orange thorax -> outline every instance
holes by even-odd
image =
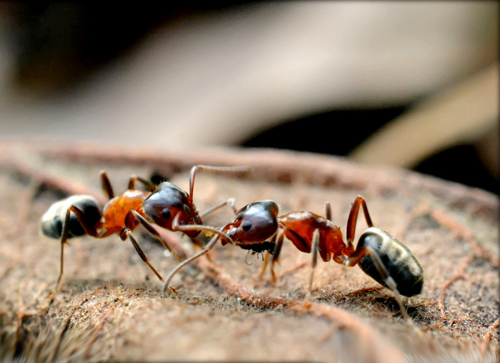
[[[325,262],[330,260],[332,256],[342,254],[343,249],[346,248],[340,228],[335,225],[330,221],[320,216],[310,212],[292,212],[288,214],[280,217],[280,224],[285,227],[284,232],[286,236],[301,252],[310,253],[312,244],[313,235],[315,230],[319,229],[320,233],[319,248],[319,252],[321,257]]]
[[[97,228],[96,227],[99,237],[105,237],[115,233],[119,233],[126,226],[125,221],[127,215],[129,211],[134,210],[141,214],[141,215],[145,217],[142,207],[144,201],[150,193],[145,191],[135,190],[128,190],[120,195],[115,197],[107,202],[103,209],[103,214]],[[134,220],[129,222],[129,228],[133,229],[139,224]]]

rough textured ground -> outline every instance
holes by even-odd
[[[0,361],[22,356],[28,358],[38,356],[38,361],[78,360],[157,361],[190,360],[282,360],[365,362],[495,362],[498,358],[499,297],[498,202],[496,197],[484,192],[402,171],[355,165],[341,159],[307,154],[270,151],[213,150],[201,152],[165,152],[84,146],[60,147],[38,145],[6,144],[0,148],[2,167],[0,174]],[[256,171],[252,176],[233,178],[200,173],[196,180],[195,201],[200,210],[234,196],[238,207],[261,199],[273,199],[280,204],[282,214],[294,210],[309,210],[323,215],[326,200],[332,203],[333,220],[344,232],[350,205],[358,194],[364,195],[375,224],[395,235],[411,249],[425,270],[425,290],[423,295],[411,298],[405,302],[414,325],[404,322],[392,293],[379,285],[357,267],[347,268],[334,263],[318,262],[311,301],[305,304],[310,255],[301,253],[290,243],[285,243],[278,272],[282,276],[276,285],[257,276],[262,265],[261,259],[233,246],[217,247],[210,263],[205,258],[181,271],[172,281],[180,295],[161,296],[161,283],[142,262],[129,242],[123,242],[116,236],[100,240],[85,237],[73,240],[65,252],[66,269],[61,288],[50,306],[46,306],[59,272],[59,244],[39,234],[39,218],[51,204],[69,193],[86,192],[100,195],[99,170],[106,169],[117,193],[125,190],[129,175],[136,174],[146,177],[156,173],[187,189],[189,167],[197,163],[223,165],[253,165]],[[143,236],[140,241],[152,264],[165,276],[179,263],[158,245]],[[192,253],[193,249],[188,240],[175,233],[164,233],[165,237],[185,253]],[[233,217],[229,209],[222,209],[205,220],[207,224],[220,226]],[[366,225],[361,217],[356,231],[359,237]]]

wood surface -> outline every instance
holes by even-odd
[[[20,142],[4,142],[0,147],[0,236],[0,361],[22,357],[36,361],[169,361],[190,360],[245,361],[440,362],[496,362],[498,358],[499,297],[498,198],[490,193],[406,171],[352,163],[345,159],[329,156],[271,150],[219,148],[188,151],[135,148],[83,144],[75,145],[27,144]],[[134,174],[148,178],[155,173],[187,190],[189,168],[195,164],[224,165],[249,165],[255,168],[252,175],[238,178],[199,172],[196,180],[194,200],[199,209],[203,210],[233,196],[238,208],[257,200],[272,199],[279,203],[282,214],[295,210],[307,210],[324,215],[324,202],[332,202],[333,221],[344,231],[350,206],[357,195],[365,196],[374,224],[392,233],[412,250],[426,272],[424,294],[405,300],[411,322],[404,321],[392,292],[380,286],[357,267],[347,268],[333,262],[318,262],[311,301],[305,302],[309,273],[310,255],[301,253],[289,242],[285,242],[277,271],[280,278],[274,286],[268,274],[259,279],[262,257],[233,246],[217,246],[210,262],[205,257],[182,270],[172,281],[179,294],[161,295],[161,283],[141,260],[130,243],[113,236],[106,239],[80,238],[72,240],[65,250],[65,272],[60,289],[48,306],[48,297],[54,287],[59,271],[60,246],[58,242],[42,236],[39,231],[40,217],[52,203],[70,194],[85,193],[105,200],[100,187],[99,172],[106,169],[116,193],[124,192],[129,177]],[[153,265],[164,277],[179,263],[138,229],[134,232]],[[190,241],[179,234],[158,229],[179,253],[191,254],[195,251]],[[204,220],[209,225],[220,226],[230,221],[233,215],[228,207]],[[367,226],[361,217],[357,229],[358,238]]]

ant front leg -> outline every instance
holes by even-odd
[[[177,293],[176,289],[169,285],[171,280],[176,273],[180,271],[183,267],[197,259],[203,255],[209,252],[216,244],[220,237],[219,235],[214,235],[204,249],[197,254],[187,259],[178,265],[167,277],[162,287],[162,293],[165,294],[165,289],[166,291],[167,285],[176,295]]]
[[[278,248],[277,245],[277,237],[278,233],[276,233],[271,237],[270,242],[274,244],[275,244],[275,248],[272,254],[268,251],[266,251],[266,254],[264,258],[262,268],[260,272],[257,276],[257,278],[262,278],[264,275],[268,265],[270,256],[275,254]],[[273,284],[277,281],[276,280],[274,275],[274,271],[271,271]],[[281,248],[281,246],[280,245],[278,253],[280,252]]]
[[[146,263],[159,279],[163,281],[162,277],[157,271],[150,263],[146,255],[135,238],[132,234],[131,230],[136,226],[137,221],[145,227],[147,231],[151,233],[153,237],[162,243],[164,247],[171,251],[170,247],[159,235],[144,217],[141,216],[138,212],[134,210],[130,210],[127,214],[125,221],[125,226],[120,232],[120,238],[124,241],[128,238],[131,242],[144,263]]]
[[[202,220],[203,220],[205,216],[212,213],[221,208],[225,206],[229,206],[235,215],[237,212],[237,210],[235,206],[235,198],[229,198],[229,199],[210,208],[199,215]],[[201,242],[197,238],[192,238],[193,244],[194,244],[202,248],[203,248],[203,246]],[[213,262],[211,257],[208,253],[207,258],[212,262]]]
[[[192,225],[179,225],[180,214],[177,214],[172,223],[172,231],[179,231],[185,233],[191,231],[203,231],[201,230],[209,231],[218,234],[220,234],[231,242],[232,240],[228,235],[222,232],[218,229],[214,227],[203,225],[194,224]],[[194,245],[203,249],[205,247],[195,236],[194,238],[190,237]],[[207,258],[210,262],[215,263],[210,256],[210,254],[207,254]]]
[[[274,251],[270,269],[271,271],[271,275],[273,283],[276,283],[276,275],[274,269],[274,265],[277,261],[278,262],[282,247],[284,238],[284,233],[285,232],[281,231],[277,239],[276,246]]]
[[[125,225],[126,225],[128,229],[133,230],[135,227],[135,222],[139,222],[153,238],[163,245],[165,249],[167,249],[176,259],[180,260],[180,258],[172,249],[168,244],[160,235],[155,229],[151,223],[144,217],[141,214],[134,210],[130,210],[127,214],[125,221]]]
[[[263,261],[263,265],[261,270],[259,274],[257,276],[258,278],[262,278],[264,275],[268,265],[269,261],[270,254],[268,251],[265,256]]]
[[[177,214],[173,221],[172,225],[174,230],[182,231],[203,230],[207,230],[216,233],[202,251],[198,253],[187,259],[177,266],[167,277],[162,287],[162,292],[164,295],[167,285],[173,292],[177,293],[175,289],[169,285],[170,282],[174,275],[184,267],[200,257],[206,254],[213,249],[217,242],[221,238],[225,238],[232,243],[234,243],[230,237],[225,233],[213,227],[200,225],[179,225],[178,221],[179,219],[179,214]]]
[[[86,220],[85,215],[78,207],[72,205],[67,209],[61,235],[61,246],[60,269],[60,273],[56,285],[55,290],[57,289],[61,281],[64,270],[64,245],[69,243],[67,241],[69,236],[70,228],[70,223],[71,213],[73,212],[77,219],[79,223],[82,227],[87,235],[94,237],[98,237],[96,230],[94,226],[89,224]]]
[[[172,222],[172,231],[179,231],[185,233],[191,231],[209,231],[221,235],[226,238],[231,242],[232,240],[228,235],[222,232],[218,229],[214,227],[203,225],[194,224],[184,225],[179,225],[180,213],[178,213]],[[191,238],[193,243],[203,248],[200,241],[196,240],[195,238]],[[210,260],[208,256],[206,257]]]
[[[216,205],[201,213],[200,214],[200,218],[202,218],[202,219],[207,215],[212,213],[221,208],[225,206],[229,206],[235,215],[237,212],[237,210],[235,206],[235,198],[229,198],[229,199],[221,203]]]

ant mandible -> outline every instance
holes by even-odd
[[[131,233],[140,223],[159,241],[170,251],[169,246],[149,224],[144,224],[144,212],[142,208],[143,203],[155,186],[151,183],[139,177],[134,176],[129,179],[128,190],[116,197],[106,172],[102,171],[101,176],[102,187],[109,200],[102,209],[94,197],[87,195],[75,195],[55,203],[46,211],[41,220],[41,230],[44,235],[56,239],[60,239],[61,244],[60,272],[55,289],[59,286],[64,270],[64,246],[70,238],[88,235],[97,238],[104,238],[117,233],[123,241],[129,239],[141,258],[151,269],[162,282],[161,276],[151,264],[137,241]],[[150,191],[136,190],[135,185],[136,181],[143,183]]]
[[[273,280],[275,280],[274,263],[278,260],[285,235],[301,252],[312,253],[312,269],[309,281],[309,296],[311,292],[318,252],[325,263],[331,259],[340,264],[352,267],[358,264],[363,271],[384,286],[393,291],[405,317],[407,316],[399,294],[406,296],[413,296],[421,293],[423,286],[423,270],[415,257],[408,248],[388,233],[374,226],[368,211],[365,199],[358,196],[352,205],[347,224],[347,244],[343,239],[340,229],[332,223],[330,203],[326,203],[326,218],[310,212],[293,212],[278,217],[279,207],[275,202],[267,200],[249,204],[237,212],[234,220],[221,229],[229,236],[221,244],[232,243],[255,253],[266,251],[273,255],[271,270]],[[173,276],[184,266],[206,253],[214,247],[220,236],[214,236],[203,251],[186,260],[170,273],[163,285],[163,293]],[[368,227],[361,237],[355,250],[353,244],[357,219],[360,207],[362,207]],[[282,231],[277,239],[278,230]]]

